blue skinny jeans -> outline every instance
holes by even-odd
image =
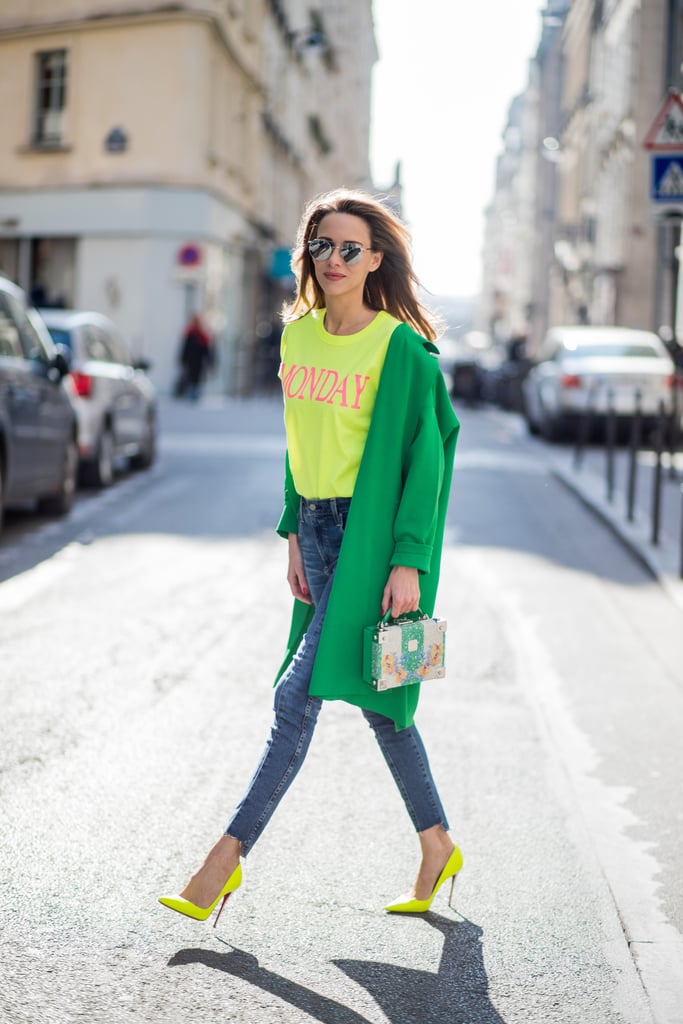
[[[308,751],[323,700],[309,694],[310,680],[351,499],[338,498],[312,501],[302,499],[299,515],[299,541],[307,581],[315,608],[313,619],[291,663],[274,690],[274,719],[264,751],[254,774],[224,832],[242,843],[242,852],[246,856],[263,831],[273,813],[298,772]],[[424,746],[415,725],[396,732],[393,720],[369,710],[362,711],[373,732],[398,788],[415,829],[420,832],[439,824],[448,830],[449,826],[432,776]]]

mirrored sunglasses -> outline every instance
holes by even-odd
[[[334,246],[329,239],[321,238],[316,238],[308,241],[308,251],[313,260],[320,262],[328,261],[335,249],[338,249],[341,259],[348,265],[353,265],[359,262],[364,251],[372,251],[369,247],[364,247],[354,242],[344,242],[339,246]]]

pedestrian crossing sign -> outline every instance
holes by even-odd
[[[651,190],[651,198],[657,205],[683,206],[683,151],[676,154],[653,154],[652,159]]]
[[[655,119],[643,143],[644,148],[657,152],[683,151],[683,102],[679,93],[675,90],[671,90]]]

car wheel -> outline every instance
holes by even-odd
[[[133,469],[147,469],[152,465],[156,457],[156,423],[154,414],[150,413],[146,420],[145,431],[138,453],[130,458],[130,464]]]
[[[40,511],[54,515],[66,515],[72,508],[75,496],[78,465],[78,449],[75,439],[71,438],[65,448],[62,480],[58,491],[39,500],[38,507]]]
[[[114,439],[110,427],[104,427],[100,436],[97,448],[97,452],[94,460],[85,464],[83,471],[84,482],[92,486],[103,488],[109,487],[113,483],[114,477]]]

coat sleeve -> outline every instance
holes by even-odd
[[[433,388],[417,425],[416,431],[404,461],[403,489],[394,521],[394,546],[390,564],[417,568],[422,574],[430,571],[433,545],[438,521],[439,497],[444,477],[444,457],[443,442],[436,413]]]
[[[288,453],[285,455],[285,473],[284,506],[276,530],[280,536],[286,538],[290,533],[298,534],[298,518],[300,499],[295,487],[289,463]]]

